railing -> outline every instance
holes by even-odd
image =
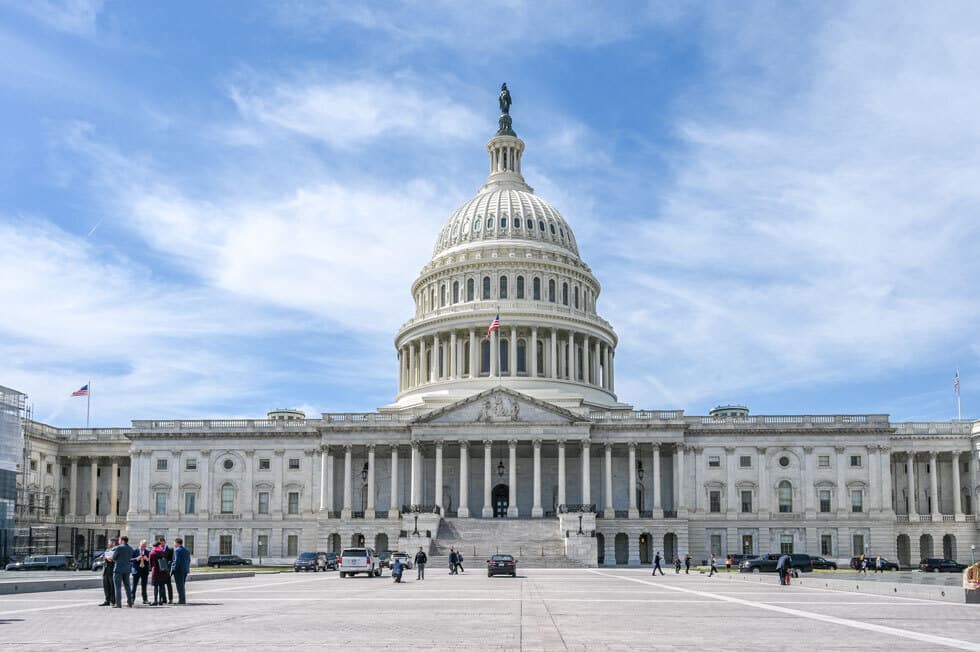
[[[955,515],[951,514],[943,514],[942,517],[942,521],[945,522],[950,522],[955,521]]]
[[[664,510],[664,518],[667,519],[676,519],[677,517],[677,511],[675,510]]]
[[[402,505],[401,510],[400,510],[402,514],[423,513],[441,514],[441,508],[436,505]]]
[[[596,506],[593,502],[592,504],[563,504],[558,506],[558,510],[559,514],[566,513],[596,513]]]
[[[132,430],[128,428],[58,428],[35,421],[27,422],[26,433],[66,441],[126,441],[126,434]]]
[[[363,511],[355,511],[351,512],[351,518],[354,519],[364,519],[365,517],[365,512]]]
[[[322,422],[326,424],[362,424],[385,423],[403,423],[412,421],[420,415],[416,410],[408,413],[322,413]]]
[[[682,419],[684,415],[684,410],[638,410],[634,411],[626,410],[592,410],[589,414],[590,419],[594,421],[667,421]]]
[[[972,424],[969,422],[904,422],[892,424],[897,435],[909,435],[952,434],[967,435],[971,435]]]
[[[585,317],[591,322],[597,322],[612,331],[611,323],[594,313],[555,303],[533,299],[494,301],[477,299],[473,301],[461,302],[432,310],[424,315],[415,317],[403,323],[399,329],[399,333],[412,326],[436,319],[441,319],[448,315],[464,314],[468,313],[474,316],[488,315],[490,320],[495,313],[514,313],[530,311],[536,313],[550,313],[562,315],[571,315]]]
[[[231,419],[213,420],[132,420],[132,429],[136,430],[195,431],[250,430],[313,430],[313,422],[317,420],[299,419],[291,420],[269,419]]]
[[[895,518],[897,523],[908,523],[909,521],[909,515],[907,514],[896,514]]]
[[[802,513],[784,512],[770,512],[770,520],[803,520],[806,515]]]
[[[221,520],[242,520],[242,514],[210,514],[210,520],[220,521]]]
[[[869,425],[886,427],[889,425],[888,414],[874,414],[872,415],[762,415],[739,417],[720,417],[706,416],[685,418],[686,422],[693,427],[714,426],[725,426],[729,427],[743,425],[777,427],[846,426],[865,426]]]

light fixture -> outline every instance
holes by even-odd
[[[641,460],[637,460],[637,475],[640,480],[643,480],[644,476],[644,474],[643,465]]]
[[[497,466],[497,473],[499,478],[502,478],[505,472],[505,467],[503,462],[501,458]]]
[[[367,462],[365,462],[362,469],[361,473],[362,481],[366,481],[368,476],[369,470],[369,466]]]

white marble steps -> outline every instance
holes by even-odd
[[[448,557],[451,547],[461,551],[465,559],[482,570],[486,559],[491,555],[497,553],[514,555],[519,561],[519,566],[559,568],[584,566],[565,558],[564,543],[561,537],[556,519],[507,519],[443,518],[431,547],[430,563],[448,567]]]

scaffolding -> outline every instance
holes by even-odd
[[[14,521],[17,504],[17,475],[20,464],[23,460],[24,446],[23,428],[26,411],[26,394],[0,385],[0,562],[7,561],[14,553]]]

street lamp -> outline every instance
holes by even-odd
[[[369,467],[367,462],[365,462],[362,469],[361,473],[362,481],[366,481],[368,476],[369,471]]]
[[[502,461],[503,460],[500,460],[497,466],[497,473],[499,478],[502,478],[505,472],[505,467]]]
[[[642,481],[644,477],[644,472],[643,465],[641,460],[637,460],[637,475],[638,479]]]

